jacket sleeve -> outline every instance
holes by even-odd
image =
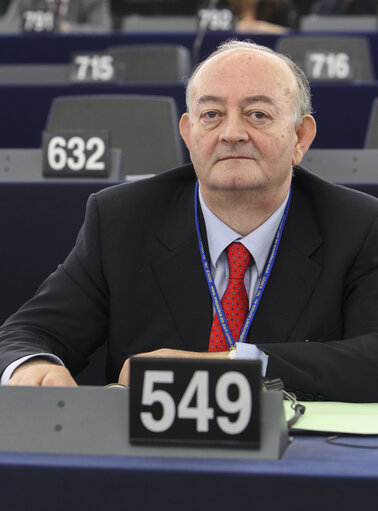
[[[378,402],[378,232],[378,220],[376,217],[352,265],[345,274],[343,300],[341,305],[343,321],[343,337],[321,343],[311,340],[304,342],[292,342],[268,344],[257,344],[269,356],[267,377],[280,377],[288,390],[295,392],[298,399],[317,400],[351,401],[360,402],[369,401]]]

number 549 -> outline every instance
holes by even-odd
[[[209,406],[209,373],[205,370],[199,370],[195,371],[177,406],[171,394],[166,390],[154,388],[158,384],[174,384],[174,372],[169,370],[145,370],[144,377],[141,404],[145,406],[151,406],[158,402],[161,406],[162,413],[160,418],[155,418],[151,411],[140,411],[140,419],[145,428],[154,433],[159,433],[167,431],[177,419],[182,420],[192,419],[196,421],[196,431],[205,433],[209,431],[209,421],[215,420],[219,428],[226,434],[235,435],[242,433],[248,425],[251,417],[252,409],[252,397],[250,385],[246,377],[238,371],[228,371],[222,374],[218,379],[215,386],[215,400],[222,413],[215,417],[215,409]],[[237,390],[237,399],[231,400],[229,396],[230,386],[235,386]],[[229,414],[237,416],[230,420]]]

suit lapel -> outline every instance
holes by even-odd
[[[158,240],[166,249],[165,255],[153,263],[153,271],[158,282],[164,298],[170,311],[177,330],[185,348],[192,351],[207,351],[212,318],[211,299],[204,274],[198,246],[194,217],[194,184],[185,190],[178,200],[162,230],[158,235]]]
[[[249,333],[250,342],[282,342],[288,340],[309,300],[319,278],[321,267],[312,257],[323,242],[317,227],[315,216],[307,196],[296,186],[294,178],[291,205],[274,266]],[[184,348],[193,351],[207,351],[212,320],[212,303],[203,270],[198,245],[194,219],[194,181],[191,186],[186,186],[172,210],[163,228],[156,237],[163,248],[163,254],[152,264],[152,268]]]
[[[301,314],[306,307],[320,275],[321,266],[310,258],[320,246],[323,243],[316,224],[314,213],[310,206],[308,199],[295,185],[295,177],[288,216],[274,266],[262,298],[249,334],[250,342],[282,342],[288,340]]]

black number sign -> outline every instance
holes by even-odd
[[[104,53],[75,53],[71,56],[70,69],[70,78],[72,82],[81,83],[103,83],[123,81],[126,79],[126,65],[121,62],[116,62],[112,55]]]
[[[43,172],[44,176],[63,177],[104,177],[109,174],[110,160],[109,133],[104,130],[86,130],[60,130],[43,133],[43,142],[42,146],[43,158]]]
[[[305,56],[305,71],[308,78],[313,81],[319,80],[330,81],[342,81],[351,80],[356,78],[355,67],[350,57],[346,52],[316,51],[307,52]]]
[[[159,444],[170,443],[197,445],[209,445],[257,448],[260,444],[260,412],[261,364],[257,361],[231,361],[192,359],[165,359],[137,357],[131,359],[130,414],[130,443],[155,443]]]
[[[212,31],[230,31],[234,29],[234,18],[233,14],[231,10],[226,8],[220,9],[210,8],[212,9],[200,9],[197,14],[198,18],[198,23],[200,27],[206,27],[207,30]]]
[[[22,30],[25,32],[34,32],[38,33],[45,32],[50,32],[54,31],[55,27],[55,18],[53,12],[40,10],[24,10],[22,14]]]

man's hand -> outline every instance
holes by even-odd
[[[23,386],[77,386],[69,371],[64,367],[43,359],[32,359],[19,366],[14,372],[6,385]]]
[[[134,356],[138,357],[144,357],[177,358],[213,358],[224,359],[227,357],[228,351],[218,352],[193,352],[181,350],[177,350],[171,349],[164,348],[153,351],[136,355]],[[130,359],[126,359],[126,360],[121,370],[118,383],[128,386],[130,385]]]

